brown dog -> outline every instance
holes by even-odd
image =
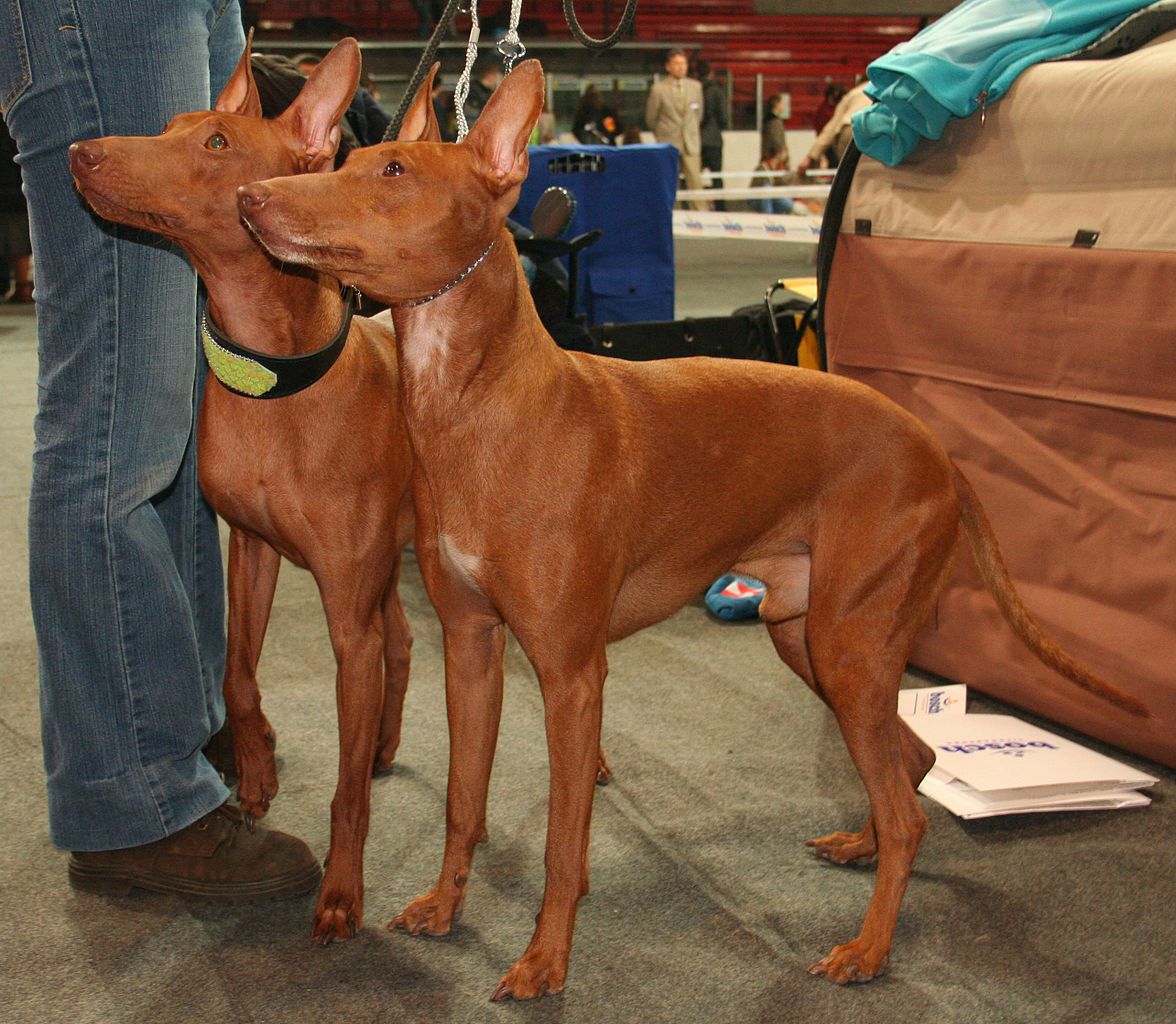
[[[183,246],[209,289],[205,348],[211,365],[231,386],[209,373],[198,425],[200,483],[215,510],[230,524],[228,653],[224,691],[235,747],[241,805],[248,816],[262,817],[278,790],[270,727],[261,709],[256,672],[282,556],[312,572],[320,590],[336,658],[341,758],[332,815],[330,855],[315,917],[314,934],[323,942],[353,934],[362,922],[362,854],[368,825],[371,769],[390,766],[398,744],[412,638],[397,592],[401,549],[412,533],[411,450],[397,398],[397,359],[391,327],[350,316],[337,282],[301,267],[281,267],[263,252],[240,222],[235,199],[238,185],[258,178],[332,169],[339,123],[359,81],[359,48],[351,39],[342,41],[314,71],[294,104],[275,121],[263,120],[247,49],[214,110],[178,115],[158,138],[103,138],[71,146],[71,166],[78,186],[96,212],[109,219],[157,231]],[[248,397],[238,391],[298,386],[323,369],[332,354],[337,359],[316,383],[280,398]],[[234,352],[226,336],[257,353],[283,358],[259,370],[258,359]],[[320,351],[325,353],[307,362],[286,359]]]
[[[820,854],[839,863],[879,855],[875,889],[860,935],[809,968],[837,982],[869,979],[885,965],[901,901],[926,822],[914,790],[935,756],[896,716],[896,693],[909,650],[944,581],[962,525],[989,587],[1017,633],[1042,659],[1099,696],[1139,714],[1139,704],[1082,669],[1040,633],[1013,590],[988,523],[969,485],[919,421],[874,391],[847,379],[768,364],[705,359],[628,363],[563,352],[542,330],[504,224],[527,172],[527,141],[543,103],[543,72],[529,60],[505,78],[462,145],[390,143],[359,151],[332,177],[269,180],[240,189],[240,209],[266,246],[279,258],[313,265],[392,303],[400,356],[402,400],[416,455],[417,555],[444,628],[451,746],[446,845],[438,884],[393,921],[415,934],[448,932],[464,900],[475,842],[482,828],[501,703],[505,625],[509,625],[537,672],[545,704],[551,771],[546,890],[532,941],[493,995],[526,998],[563,988],[577,905],[588,886],[587,850],[608,643],[671,614],[727,569],[757,576],[769,585],[761,613],[780,656],[832,708],[868,793],[872,817],[858,833],[837,833],[812,841]],[[437,136],[429,104],[417,100],[400,137]],[[759,430],[752,436],[723,412],[732,405],[759,410]]]

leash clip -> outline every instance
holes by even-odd
[[[525,55],[527,51],[525,46],[519,38],[517,32],[512,30],[502,37],[496,44],[497,51],[503,58],[505,71],[508,75],[513,68],[514,63]]]
[[[522,0],[511,0],[507,30],[497,44],[497,50],[503,59],[505,73],[509,74],[512,70],[515,62],[526,54],[526,49],[520,39],[518,30],[521,18]]]

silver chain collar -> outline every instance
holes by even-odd
[[[390,306],[394,308],[411,308],[426,304],[440,297],[458,285],[477,269],[490,253],[496,243],[497,239],[491,241],[487,247],[477,259],[466,268],[454,279],[436,291],[421,298],[391,303]]]

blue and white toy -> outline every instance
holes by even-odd
[[[758,616],[759,608],[766,593],[766,585],[762,582],[750,577],[733,574],[726,574],[718,579],[708,590],[705,596],[706,607],[717,617],[730,621],[754,618]]]

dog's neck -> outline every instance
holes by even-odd
[[[328,342],[338,331],[343,313],[343,305],[338,284],[331,278],[300,267],[279,265],[256,246],[227,258],[222,252],[203,256],[199,249],[185,246],[208,291],[208,315],[217,328],[240,345],[269,355],[292,356],[315,351]]]
[[[439,438],[468,422],[488,400],[495,404],[497,423],[512,419],[510,405],[521,415],[546,391],[552,375],[558,373],[562,354],[540,323],[510,233],[502,229],[494,246],[483,262],[458,285],[434,300],[418,305],[393,306],[392,312],[397,338],[404,409],[416,437]]]

